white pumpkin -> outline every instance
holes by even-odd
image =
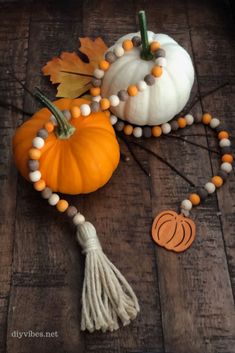
[[[148,39],[150,44],[153,41],[158,41],[166,53],[167,66],[163,68],[163,73],[161,77],[157,78],[154,85],[147,87],[145,91],[139,92],[135,97],[129,97],[127,101],[121,103],[116,107],[111,108],[112,113],[122,119],[141,126],[146,125],[158,125],[166,122],[170,120],[184,108],[189,98],[191,89],[194,81],[194,70],[190,56],[177,42],[167,35],[163,34],[158,34],[148,31]],[[113,63],[105,74],[102,84],[101,91],[101,96],[107,98],[114,94],[116,94],[121,90],[126,89],[130,85],[137,84],[139,81],[144,79],[145,75],[150,74],[153,66],[156,65],[153,60],[147,61],[140,58],[140,53],[141,47],[139,47],[127,52]],[[140,36],[139,32],[137,33],[131,33],[120,38],[109,50],[113,50],[116,44],[121,43],[126,39],[131,39],[136,35]]]

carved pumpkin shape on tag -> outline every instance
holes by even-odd
[[[177,252],[182,252],[189,248],[195,238],[195,234],[196,228],[195,223],[190,219],[182,215],[170,210],[168,210],[160,213],[155,219],[152,226],[152,236],[154,241],[159,245],[169,250]]]

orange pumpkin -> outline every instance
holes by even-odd
[[[190,218],[184,217],[181,213],[180,215],[173,211],[169,210],[160,213],[155,219],[152,226],[152,236],[154,241],[159,245],[169,250],[172,250],[176,252],[181,252],[186,250],[191,245],[195,238],[195,224]]]
[[[69,194],[76,194],[93,192],[104,185],[111,177],[119,162],[120,152],[118,143],[115,136],[115,133],[109,121],[109,117],[108,112],[91,113],[88,117],[71,118],[69,122],[76,130],[69,138],[59,138],[55,133],[51,133],[47,139],[45,145],[41,150],[40,167],[42,178],[53,191]],[[39,129],[43,128],[49,120],[51,113],[46,107],[36,113],[27,121],[18,128],[13,139],[13,153],[16,164],[22,176],[28,179],[28,166],[29,150],[32,146],[32,141]],[[83,99],[60,99],[53,104],[61,110],[70,110],[75,107],[89,102]]]

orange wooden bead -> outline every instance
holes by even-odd
[[[150,46],[150,50],[153,52],[157,51],[160,47],[160,43],[156,41],[155,41],[151,43]]]
[[[29,151],[29,158],[35,160],[39,160],[41,156],[41,151],[39,149],[35,148],[31,148]]]
[[[90,90],[91,95],[95,97],[96,96],[100,95],[101,90],[100,87],[91,87]]]
[[[178,121],[179,128],[183,128],[186,127],[187,123],[186,119],[182,117],[181,117],[177,119],[177,123]]]
[[[203,114],[202,118],[202,122],[206,125],[210,124],[210,123],[212,119],[212,118],[211,114],[207,113],[206,113],[204,114]]]
[[[137,86],[133,85],[130,85],[127,90],[129,95],[132,96],[136,96],[138,92],[138,90]]]
[[[56,205],[57,210],[60,212],[65,212],[69,205],[67,201],[62,199],[61,200],[60,199]]]
[[[49,133],[50,133],[54,130],[54,126],[52,122],[47,122],[47,124],[46,122],[44,126],[45,128],[48,132]]]
[[[224,131],[220,131],[218,134],[219,141],[220,140],[225,138],[229,138],[229,133],[228,132],[223,130]]]
[[[214,176],[211,180],[214,185],[218,188],[222,186],[223,184],[223,179],[219,176]]]
[[[42,179],[40,179],[40,180],[34,183],[34,189],[38,191],[41,191],[45,189],[46,185],[45,181]]]
[[[101,60],[99,64],[99,68],[104,71],[108,70],[109,66],[110,66],[109,62],[105,60]]]
[[[222,159],[223,162],[226,162],[231,164],[233,161],[233,156],[230,154],[224,154],[221,159]]]
[[[194,206],[198,205],[199,203],[200,205],[200,196],[198,194],[194,193],[192,193],[191,195],[190,193],[189,199]]]
[[[110,103],[109,99],[105,98],[102,98],[100,101],[100,106],[102,110],[106,110],[110,107]]]
[[[162,130],[160,126],[154,126],[152,129],[152,134],[154,137],[158,137],[162,135]]]
[[[71,108],[71,112],[72,118],[75,118],[76,119],[80,117],[81,113],[80,108],[78,106],[74,106]]]
[[[133,127],[130,125],[125,125],[124,130],[123,130],[126,135],[131,135],[133,131]]]
[[[124,40],[122,45],[124,50],[126,51],[130,51],[133,47],[133,44],[131,40],[127,39],[125,40]]]
[[[157,65],[153,67],[151,72],[153,76],[158,77],[160,77],[162,74],[163,70],[161,66],[160,66]]]

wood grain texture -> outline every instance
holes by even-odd
[[[92,334],[80,332],[80,303],[82,286],[84,259],[76,242],[73,229],[64,218],[46,204],[25,180],[18,177],[11,158],[10,143],[15,127],[26,118],[20,114],[0,108],[2,118],[0,122],[0,213],[0,353],[55,353],[132,353],[136,352],[193,353],[235,353],[235,319],[234,304],[235,282],[235,225],[234,207],[235,178],[233,174],[221,189],[193,212],[194,219],[197,225],[197,237],[192,247],[186,252],[178,255],[157,247],[151,240],[150,233],[152,219],[159,212],[167,208],[177,210],[181,201],[192,189],[175,173],[159,161],[136,147],[136,153],[151,173],[151,178],[147,178],[132,159],[127,163],[121,162],[113,177],[105,187],[90,195],[67,198],[96,226],[104,251],[130,282],[140,301],[141,313],[131,325],[114,333],[103,334],[98,332]],[[197,113],[207,110],[223,120],[234,136],[235,132],[234,88],[235,64],[233,13],[229,1],[164,1],[142,0],[125,2],[120,0],[98,1],[93,0],[77,1],[41,1],[10,2],[2,0],[0,4],[0,61],[1,65],[0,84],[3,99],[30,112],[40,108],[5,71],[9,68],[33,90],[35,86],[39,87],[52,99],[57,91],[41,73],[42,65],[62,51],[76,51],[79,45],[78,38],[82,36],[102,37],[109,46],[121,36],[138,29],[137,10],[146,9],[150,30],[171,35],[188,50],[194,61],[197,75],[193,89],[192,96],[198,91],[202,94],[225,81],[229,81],[230,85],[206,98],[192,110]],[[158,140],[138,140],[143,144],[166,158],[198,185],[203,185],[218,169],[218,157],[184,142],[164,137]],[[217,149],[217,141],[201,126],[194,126],[181,134],[196,133],[209,134],[204,137],[186,137],[191,140]],[[27,338],[17,339],[13,333],[17,331],[57,332],[58,338]],[[126,146],[120,140],[122,151],[129,156]]]

